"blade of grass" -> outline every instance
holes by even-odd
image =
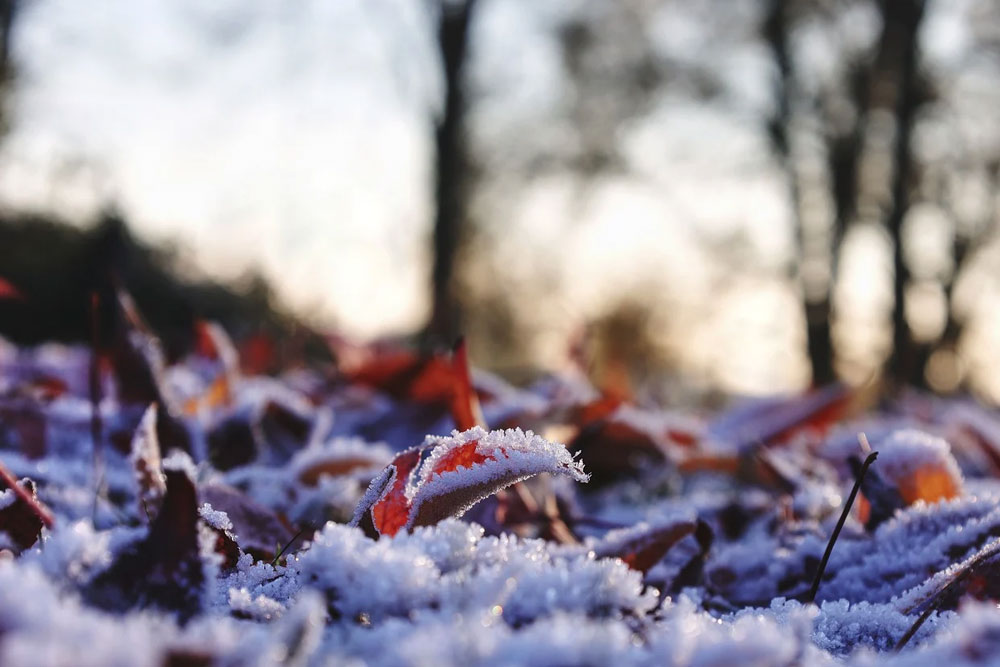
[[[277,566],[279,560],[295,541],[299,539],[311,527],[307,526],[300,529],[277,553],[271,563],[273,567]]]

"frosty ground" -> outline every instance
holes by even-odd
[[[335,368],[294,366],[273,377],[249,373],[223,331],[205,329],[204,344],[186,358],[165,367],[152,339],[135,326],[98,363],[88,347],[0,345],[0,485],[0,663],[5,665],[288,664],[458,665],[981,664],[1000,656],[1000,594],[993,557],[1000,534],[1000,420],[973,402],[902,394],[873,408],[839,386],[784,399],[737,401],[721,412],[676,411],[604,394],[576,376],[552,377],[520,390],[484,373],[469,373],[463,351],[424,356],[399,348],[365,348]],[[867,449],[878,452],[810,602],[809,590]]]

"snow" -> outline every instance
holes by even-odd
[[[232,531],[233,527],[232,522],[226,512],[214,510],[209,503],[202,503],[199,507],[198,512],[199,516],[211,527],[223,531]]]
[[[86,592],[151,533],[139,500],[150,489],[137,482],[135,464],[141,460],[156,480],[155,409],[107,400],[100,405],[107,427],[132,435],[131,456],[106,446],[103,497],[96,494],[87,400],[72,390],[42,411],[57,437],[41,458],[20,449],[20,440],[0,440],[0,460],[15,479],[30,478],[56,520],[29,549],[0,552],[0,665],[160,665],[180,656],[223,664],[370,665],[715,665],[722,664],[959,665],[989,662],[1000,648],[1000,608],[967,599],[932,613],[901,654],[892,650],[936,593],[1000,537],[1000,482],[974,457],[978,444],[944,437],[974,423],[987,435],[993,416],[947,406],[872,414],[824,433],[816,429],[760,451],[745,448],[748,432],[783,428],[814,399],[754,403],[710,420],[647,407],[622,406],[612,417],[675,450],[736,460],[738,466],[682,474],[671,461],[596,490],[584,483],[597,463],[575,458],[564,445],[519,428],[426,434],[417,416],[426,406],[355,387],[333,387],[322,372],[299,368],[287,378],[233,377],[233,405],[206,405],[181,421],[197,441],[224,418],[261,418],[270,403],[307,427],[308,436],[255,426],[261,457],[221,472],[201,456],[174,452],[160,462],[162,472],[183,471],[198,497],[173,519],[196,522],[197,548],[183,556],[196,576],[182,592],[198,606],[189,615],[156,603],[155,593],[123,594],[130,604],[113,612],[98,609]],[[861,455],[859,431],[880,454],[872,470],[901,492],[928,478],[949,488],[945,495],[912,498],[876,528],[865,528],[855,508],[832,553],[814,605],[798,601],[810,583],[854,477],[847,460]],[[577,380],[553,380],[522,391],[476,376],[491,392],[487,413],[526,416],[545,433],[575,428],[568,405],[595,392]],[[392,439],[405,440],[417,456],[400,495],[407,524],[392,537],[367,535],[365,517],[394,480]],[[86,368],[79,349],[53,347],[36,359],[32,351],[18,351],[16,366],[0,366],[0,387],[18,387],[23,370],[42,363],[71,375]],[[255,548],[236,553],[219,548],[242,520],[236,509],[252,503],[255,514],[289,532],[278,540],[265,531]],[[628,566],[630,553],[675,525],[680,536],[646,574]],[[187,359],[167,372],[183,396],[200,391],[199,361]],[[674,428],[700,435],[708,422],[711,439],[671,444],[665,433]],[[167,558],[149,576],[168,589],[178,574]],[[793,488],[771,482],[751,465],[764,458]],[[207,501],[218,484],[234,503],[228,515]],[[0,518],[21,510],[12,491],[0,491]],[[675,575],[692,563],[704,567],[679,586]],[[558,541],[550,525],[557,515],[571,536]],[[695,527],[712,535],[707,554],[695,534]],[[0,523],[0,544],[10,546],[9,524]],[[516,482],[524,486],[500,498],[493,493]]]

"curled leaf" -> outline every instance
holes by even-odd
[[[387,470],[391,470],[389,478],[385,481],[385,490],[379,497],[377,502],[372,506],[371,513],[374,525],[379,534],[393,535],[406,525],[409,519],[410,501],[406,492],[409,482],[410,475],[415,471],[420,462],[423,451],[422,446],[404,451],[395,457]]]
[[[433,524],[449,516],[459,516],[481,500],[515,483],[544,472],[567,475],[578,481],[588,480],[581,462],[576,461],[562,445],[549,442],[534,434],[517,429],[489,432],[477,427],[448,437],[428,437],[423,446],[400,453],[372,483],[355,513],[354,525],[360,524],[369,510],[374,527],[382,535],[394,535],[401,529]]]
[[[156,429],[157,415],[157,407],[154,402],[147,409],[140,421],[132,440],[129,460],[132,465],[139,491],[138,496],[140,515],[148,521],[156,516],[166,490],[166,478],[162,469],[160,447]]]

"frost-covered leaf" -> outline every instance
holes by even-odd
[[[401,529],[433,524],[449,516],[459,516],[480,500],[506,487],[543,472],[567,475],[578,481],[588,480],[581,463],[575,461],[564,446],[549,442],[530,432],[525,433],[519,429],[489,432],[477,427],[448,437],[428,437],[423,446],[400,453],[380,476],[375,479],[355,515],[355,524],[359,523],[369,507],[375,529],[382,535],[394,535]]]
[[[131,451],[129,459],[133,469],[138,487],[138,495],[140,516],[149,521],[157,514],[167,489],[165,476],[162,469],[160,448],[156,429],[157,415],[157,407],[155,403],[149,406],[140,421],[132,440]]]

